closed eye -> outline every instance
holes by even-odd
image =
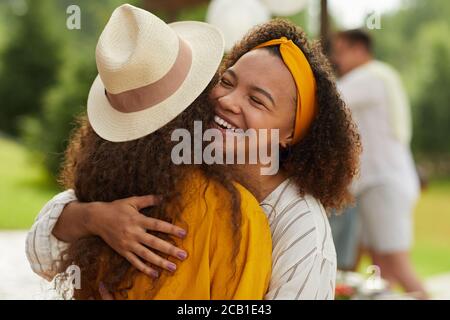
[[[263,104],[260,100],[253,96],[250,96],[250,99],[254,102],[260,105],[264,105]]]
[[[271,111],[262,101],[254,96],[249,96],[250,100],[254,106],[259,108],[262,107],[269,111]]]
[[[220,80],[220,84],[225,87],[231,87],[232,85],[232,83],[228,80],[224,78],[223,78],[221,79]]]

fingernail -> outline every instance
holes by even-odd
[[[159,273],[158,272],[153,270],[153,271],[150,272],[151,276],[155,277],[153,278],[158,278],[159,277]]]
[[[181,251],[177,253],[177,257],[183,260],[187,258],[187,253],[185,252]]]
[[[168,265],[168,267],[169,271],[174,272],[176,269],[177,268],[175,264],[171,263]]]
[[[180,230],[182,231],[178,231],[178,236],[182,238],[184,238],[187,234],[185,230]]]

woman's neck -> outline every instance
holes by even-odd
[[[239,182],[251,192],[257,198],[258,202],[262,201],[271,193],[284,181],[289,177],[287,175],[281,168],[276,175],[261,175],[261,165],[253,165],[247,164],[245,165],[236,165],[235,168],[236,169]]]

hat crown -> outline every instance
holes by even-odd
[[[115,10],[101,35],[96,50],[96,59],[98,71],[107,91],[111,93],[116,94],[146,86],[159,80],[166,75],[174,64],[178,55],[179,47],[179,38],[171,28],[159,18],[147,11],[125,4]]]

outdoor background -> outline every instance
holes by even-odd
[[[89,88],[96,75],[94,50],[99,35],[113,9],[126,1],[110,0],[0,0],[0,269],[30,271],[24,259],[23,233],[10,232],[29,229],[42,206],[60,190],[56,182],[58,171],[69,133],[74,125],[74,116],[84,111]],[[393,65],[401,74],[411,102],[414,121],[414,134],[412,146],[417,164],[428,183],[417,206],[415,214],[415,243],[411,257],[420,276],[426,279],[450,274],[450,38],[450,0],[358,1],[337,0],[329,1],[330,31],[346,28],[364,26],[364,15],[373,12],[380,14],[380,29],[370,30],[375,39],[376,57]],[[131,1],[127,2],[150,9],[166,21],[183,20],[204,20],[209,1]],[[319,37],[319,0],[310,0],[308,8],[289,18],[304,28],[312,39]],[[77,4],[81,9],[81,30],[66,29],[67,6]],[[8,297],[5,288],[13,276],[2,274],[0,278],[0,299]],[[3,250],[17,254],[17,262],[6,260]],[[15,281],[11,285],[21,288]]]

